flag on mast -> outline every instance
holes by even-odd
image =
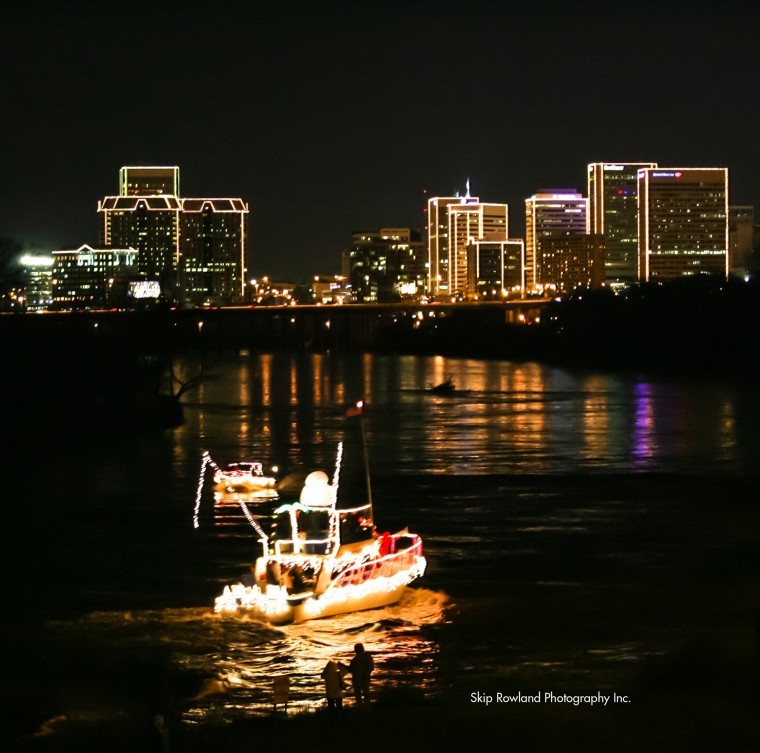
[[[355,405],[350,407],[346,412],[346,416],[349,417],[360,415],[362,414],[363,401],[358,401]]]

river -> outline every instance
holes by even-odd
[[[270,713],[273,677],[289,676],[291,713],[323,705],[320,671],[328,657],[347,661],[357,640],[375,655],[374,693],[409,688],[421,696],[469,699],[474,691],[538,689],[572,693],[626,690],[666,657],[677,657],[705,638],[738,646],[755,633],[760,517],[756,497],[760,440],[757,392],[747,384],[569,371],[528,363],[406,356],[241,354],[213,362],[201,387],[185,396],[185,424],[176,430],[136,437],[89,436],[71,426],[66,436],[48,437],[40,426],[38,443],[4,455],[9,616],[2,627],[3,662],[11,681],[2,699],[13,720],[5,739],[29,744],[46,720],[65,716],[67,724],[104,726],[170,706],[178,726],[189,727]],[[394,607],[275,629],[250,618],[214,615],[212,602],[225,584],[237,580],[256,554],[256,535],[236,501],[214,494],[209,477],[198,478],[204,450],[219,464],[252,458],[292,480],[314,469],[333,470],[339,441],[345,445],[341,494],[358,498],[365,494],[360,433],[345,407],[363,398],[376,523],[390,530],[407,526],[424,537],[427,573]],[[427,388],[451,376],[458,390],[452,395],[432,395]],[[268,506],[253,503],[249,508],[264,521]]]

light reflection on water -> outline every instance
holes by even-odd
[[[330,658],[348,664],[355,643],[362,642],[377,660],[372,684],[376,694],[389,687],[412,686],[429,697],[435,695],[440,684],[437,669],[438,646],[424,628],[445,623],[448,598],[442,593],[420,588],[408,588],[398,605],[275,629],[245,615],[221,616],[208,609],[171,609],[124,612],[96,612],[74,622],[55,622],[48,627],[55,633],[54,642],[93,642],[106,654],[118,651],[124,670],[146,647],[160,645],[172,655],[168,674],[189,675],[193,681],[173,682],[185,695],[174,699],[185,721],[193,724],[210,718],[226,720],[269,713],[272,707],[274,676],[290,677],[289,713],[323,705],[323,683],[319,673]]]
[[[342,408],[360,398],[367,403],[367,429],[371,442],[398,473],[488,473],[498,466],[502,471],[559,472],[589,468],[654,470],[691,463],[697,455],[700,462],[733,462],[737,446],[736,405],[730,390],[697,385],[675,386],[634,377],[577,374],[538,365],[404,356],[383,357],[368,355],[338,358],[320,354],[293,356],[278,354],[245,357],[215,365],[217,378],[206,382],[187,403],[188,425],[181,430],[203,445],[212,445],[222,454],[266,455],[281,465],[295,467],[309,461],[319,462],[345,435]],[[454,379],[458,393],[448,396],[429,395],[427,387],[449,376]]]

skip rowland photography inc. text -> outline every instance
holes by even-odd
[[[578,695],[563,693],[555,693],[551,691],[541,691],[529,694],[519,692],[487,694],[476,691],[470,694],[470,702],[487,706],[493,704],[564,704],[576,706],[595,706],[600,705],[604,707],[614,704],[626,704],[631,702],[631,697],[614,692],[608,695],[598,692],[592,694]]]

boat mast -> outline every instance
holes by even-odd
[[[359,414],[363,447],[363,451],[368,502],[369,506],[369,518],[374,526],[374,517],[369,467],[368,454],[368,450],[363,412],[363,401],[358,401],[356,405],[359,410]]]
[[[337,511],[337,499],[343,451],[343,441],[338,443],[338,449],[336,459],[336,463],[333,480],[333,497],[330,511],[329,536],[330,542],[327,547],[331,547],[333,540],[335,543],[335,553],[339,549],[341,544],[340,537],[340,530],[339,515]],[[332,549],[327,549],[326,554],[332,554]]]

